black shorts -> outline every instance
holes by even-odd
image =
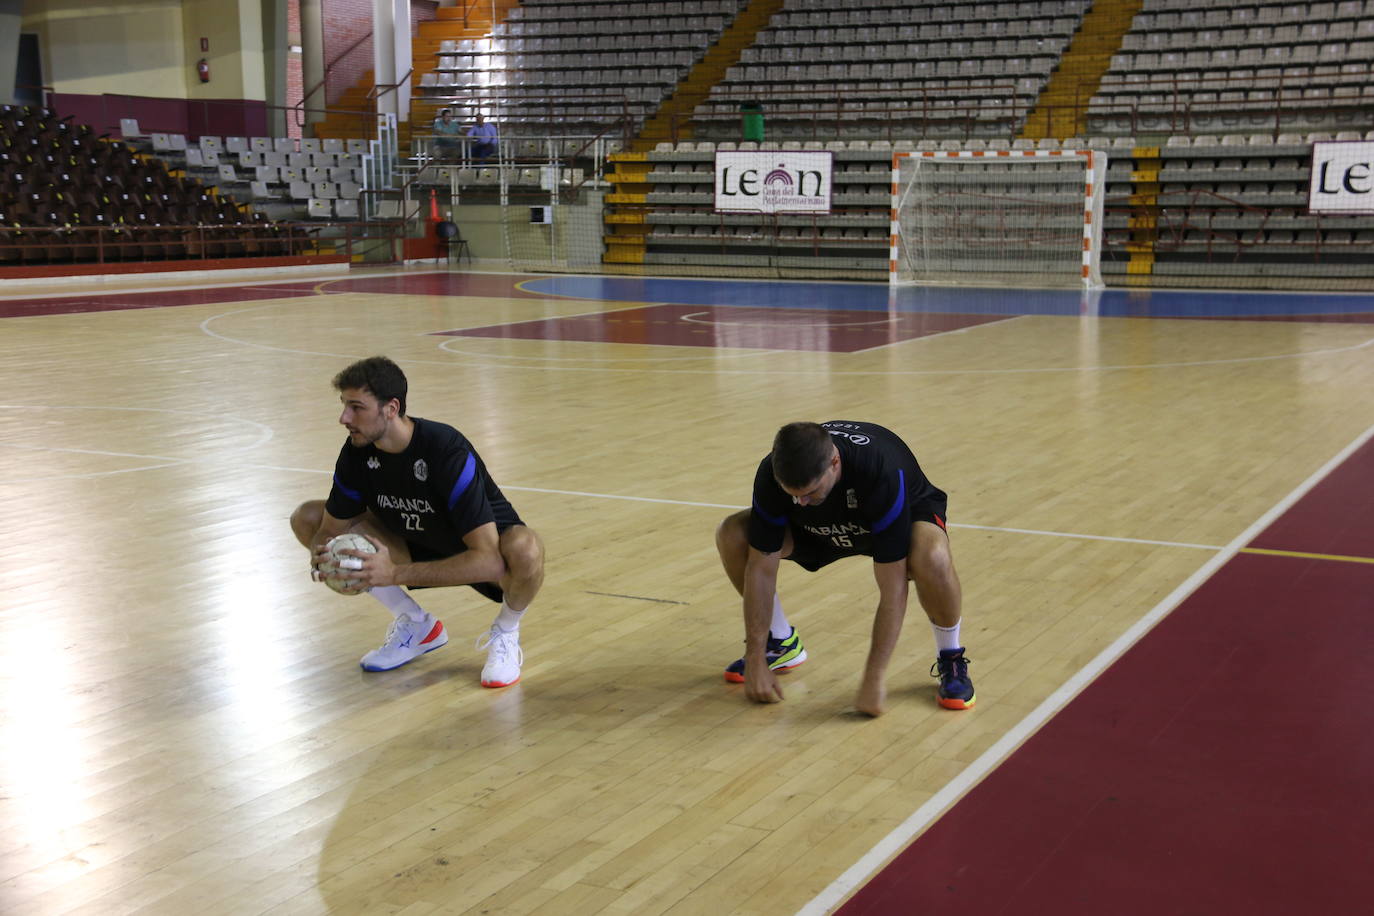
[[[793,550],[786,559],[797,564],[808,571],[814,572],[833,562],[847,557],[869,555],[856,550],[846,550],[835,546],[831,540],[806,533],[794,527],[790,527],[793,539]],[[927,502],[913,504],[910,517],[912,522],[925,521],[936,525],[942,529],[946,528],[945,506]]]
[[[499,506],[493,505],[499,535],[512,526],[524,525],[509,502]],[[444,559],[462,552],[443,553],[418,544],[407,542],[412,560],[421,561]],[[496,603],[503,602],[504,594],[499,584],[492,582],[468,583],[469,587]],[[408,586],[408,588],[427,588],[440,586]]]

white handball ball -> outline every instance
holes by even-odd
[[[347,594],[356,594],[344,591],[355,586],[359,580],[348,576],[348,571],[360,569],[363,562],[358,557],[343,555],[339,551],[346,550],[354,550],[364,553],[376,553],[376,547],[361,534],[349,532],[330,539],[325,546],[329,558],[320,564],[320,571],[324,582],[334,591]]]

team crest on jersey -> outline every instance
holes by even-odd
[[[375,456],[370,456],[367,461],[366,464],[369,469],[374,470],[378,469],[380,466],[380,460]]]
[[[846,504],[849,509],[855,509],[858,507],[858,503],[855,490],[851,488],[846,490]]]
[[[428,474],[426,462],[422,459],[415,461],[414,468],[415,478],[422,482],[426,481]]]

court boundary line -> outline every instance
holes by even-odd
[[[905,820],[798,911],[795,916],[825,916],[830,913],[946,812],[954,807],[962,797],[1118,659],[1222,567],[1240,553],[1241,549],[1374,437],[1373,424],[1262,515],[1052,693],[961,772],[951,779]]]
[[[1019,528],[992,526],[951,522],[949,528],[1033,535],[1063,538],[1214,551],[1223,550],[1221,546],[1169,541]],[[749,506],[661,498],[509,485],[502,485],[503,490],[604,499],[740,511]],[[241,466],[263,470],[324,475],[333,473],[332,469],[306,468],[250,463]]]
[[[1333,562],[1341,562],[1363,564],[1374,564],[1374,557],[1368,557],[1315,553],[1280,549],[1252,548],[1247,547],[1238,552],[1243,554],[1302,559],[1309,559]]]

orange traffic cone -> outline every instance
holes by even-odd
[[[438,208],[436,193],[435,189],[431,189],[430,196],[430,209],[429,220],[437,224],[441,219]]]

